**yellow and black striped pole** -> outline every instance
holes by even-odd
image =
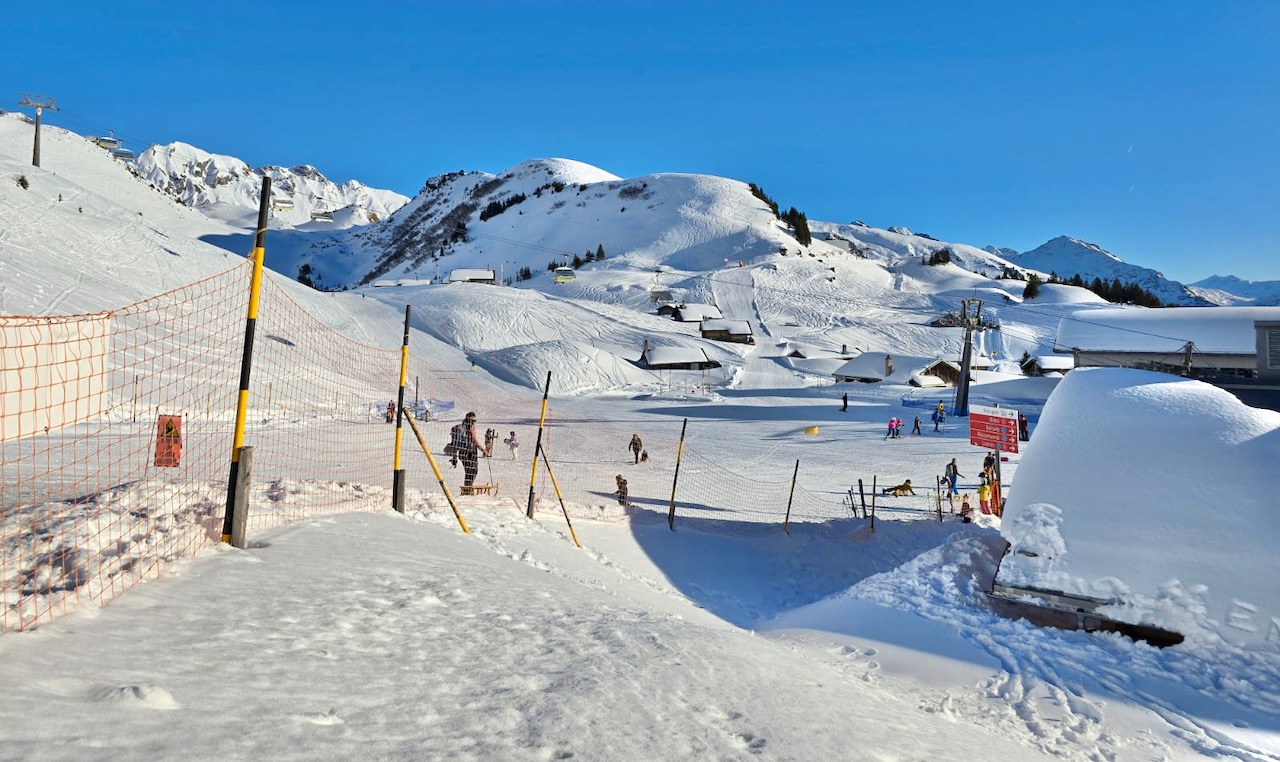
[[[533,456],[533,460],[528,498],[527,517],[531,519],[534,517],[536,472],[537,473],[538,456],[541,451],[541,444],[548,402],[549,390],[551,379],[551,371],[548,372],[541,409],[538,431]]]
[[[464,534],[471,534],[466,524],[453,497],[446,484],[442,473],[430,451],[421,432],[414,421],[413,415],[405,412],[405,418],[409,423],[414,434],[428,460],[430,466]]]
[[[676,508],[675,499],[679,470],[682,459],[683,450],[688,419],[686,417],[683,422],[673,477],[673,482],[669,508],[669,513],[668,518],[669,528],[674,532],[674,524]]]
[[[405,389],[407,378],[408,352],[410,331],[410,320],[411,306],[406,304],[403,339],[401,353],[401,362],[397,406],[394,451],[393,478],[393,509],[400,513],[405,513],[404,500],[405,482],[403,469],[401,463]]]
[[[234,436],[222,537],[224,543],[231,543],[236,491],[239,479],[241,451],[244,443],[244,432],[247,409],[254,337],[262,278],[265,238],[270,196],[271,178],[263,175],[259,212],[253,250],[251,256],[253,260],[248,311],[243,349],[241,371],[234,430]]]

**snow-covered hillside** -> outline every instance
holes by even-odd
[[[312,166],[304,165],[292,167],[266,166],[255,169],[235,157],[212,154],[185,143],[174,142],[166,145],[153,145],[139,154],[136,164],[140,174],[188,206],[196,207],[206,214],[238,224],[254,224],[259,205],[263,175],[272,178],[273,226],[351,227],[384,219],[407,202],[408,198],[391,191],[370,188],[354,180],[339,184],[332,182]],[[317,220],[322,215],[329,215],[331,219]]]

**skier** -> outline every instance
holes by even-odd
[[[638,435],[634,432],[627,448],[634,453],[634,463],[637,464],[640,462],[640,454],[643,449],[642,441]]]
[[[1021,441],[1029,441],[1029,437],[1028,420],[1025,415],[1019,412],[1018,417],[1019,437]]]
[[[518,460],[518,450],[519,444],[516,433],[517,432],[511,431],[508,438],[504,439],[503,443],[508,446],[511,452],[511,460]]]
[[[842,396],[842,406],[840,410],[842,412],[846,412],[848,405],[848,396],[846,392]]]
[[[893,436],[896,424],[896,417],[891,417],[888,422],[885,440]]]
[[[491,457],[493,446],[498,437],[496,430],[492,428],[487,428],[484,437],[485,453],[485,457]]]
[[[912,435],[921,435],[921,422],[919,417],[915,415],[913,423]]]

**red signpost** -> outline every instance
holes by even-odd
[[[990,503],[994,512],[998,516],[1002,515],[1002,493],[1000,482],[999,460],[1002,452],[1018,453],[1018,410],[982,406],[970,406],[970,444],[995,451],[996,461],[994,482],[990,485],[992,489]]]
[[[1018,453],[1018,415],[1017,410],[974,405],[970,409],[970,443],[976,446],[1009,453]]]

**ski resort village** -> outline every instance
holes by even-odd
[[[1187,285],[1066,234],[1024,253],[852,220],[819,221],[750,179],[674,172],[628,177],[566,157],[428,177],[414,197],[327,177],[316,166],[255,166],[181,142],[130,146],[108,131],[83,135],[27,108],[0,114],[0,424],[3,464],[0,540],[0,759],[944,760],[1280,760],[1280,286],[1224,278]]]

